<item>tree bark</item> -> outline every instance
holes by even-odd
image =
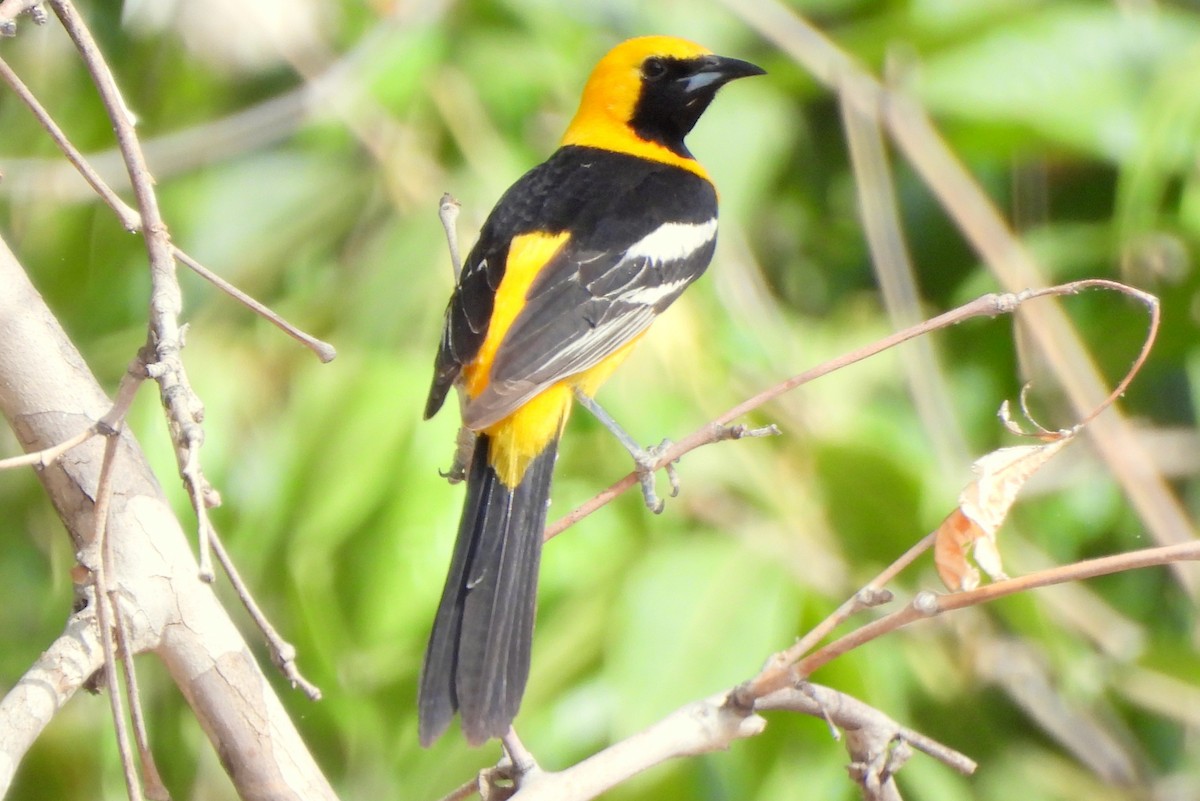
[[[120,612],[134,653],[153,652],[162,660],[212,742],[239,795],[247,801],[336,798],[245,643],[208,584],[202,583],[188,540],[133,435],[124,432],[114,467],[113,491],[107,528],[112,556],[108,584],[118,592]],[[4,241],[0,238],[0,409],[27,452],[47,448],[87,429],[110,409],[111,403]],[[94,616],[86,610],[73,616],[66,633],[0,704],[0,783],[1,796],[25,750],[53,715],[87,677],[77,666],[54,665],[55,653],[80,654],[68,646],[79,641],[79,621],[91,621],[88,642],[99,640]],[[99,558],[91,540],[104,437],[95,437],[39,471],[39,477],[73,541],[81,564],[90,568]],[[51,686],[44,677],[55,670],[61,679]],[[87,650],[89,667],[95,667],[95,650]],[[81,596],[95,603],[87,585]]]

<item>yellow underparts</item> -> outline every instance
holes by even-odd
[[[553,234],[537,232],[514,237],[510,243],[504,274],[493,300],[493,308],[485,338],[473,361],[464,367],[463,375],[467,396],[474,399],[487,387],[494,358],[510,327],[524,306],[531,286],[541,271],[569,238],[569,232]]]
[[[558,438],[570,412],[576,387],[591,397],[629,353],[640,337],[636,337],[594,367],[556,383],[529,400],[513,413],[482,431],[491,438],[489,461],[500,479],[508,488],[516,488],[531,462]],[[523,306],[530,287],[543,266],[552,258],[569,236],[566,232],[555,235],[538,233],[519,236],[511,242],[505,273],[497,292],[486,338],[475,360],[463,370],[467,397],[476,398],[487,386],[491,363],[505,335]]]
[[[558,234],[532,233],[515,237],[510,244],[504,275],[495,295],[493,309],[485,339],[474,361],[463,369],[467,397],[475,398],[486,389],[495,355],[515,319],[524,306],[530,288],[541,271],[569,238],[569,233],[563,232]],[[530,464],[559,434],[569,412],[572,400],[570,386],[555,385],[537,395],[512,414],[481,431],[491,438],[489,460],[502,482],[511,489],[517,486]]]
[[[639,340],[640,336],[629,342],[594,367],[552,385],[528,401],[514,413],[484,430],[491,439],[489,454],[489,461],[503,483],[511,489],[518,485],[532,461],[559,437],[571,410],[576,387],[590,398],[626,357]]]

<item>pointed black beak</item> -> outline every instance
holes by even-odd
[[[709,55],[700,59],[700,68],[690,75],[677,79],[683,86],[684,93],[689,95],[705,90],[714,91],[726,83],[736,79],[766,74],[765,70],[752,63],[739,59],[714,55]]]

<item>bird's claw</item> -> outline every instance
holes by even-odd
[[[449,470],[438,469],[438,475],[452,485],[462,482],[466,476],[466,470],[464,465],[456,464],[452,464]]]
[[[645,504],[649,510],[659,515],[665,507],[665,502],[657,495],[655,474],[657,465],[663,454],[667,452],[673,444],[672,440],[664,439],[659,445],[645,448],[634,454],[635,467],[641,486]],[[680,489],[680,481],[674,460],[664,465],[671,488],[670,497],[678,496]]]
[[[476,440],[476,433],[463,425],[459,430],[456,439],[456,446],[452,464],[448,470],[438,470],[439,475],[453,485],[462,482],[466,477],[471,464]]]

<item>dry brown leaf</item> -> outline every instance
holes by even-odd
[[[936,567],[944,584],[953,591],[973,589],[979,585],[980,571],[968,561],[968,551],[974,558],[975,564],[994,580],[1006,578],[996,542],[996,535],[1017,495],[1028,479],[1074,437],[1074,431],[1061,433],[1057,438],[1035,445],[1017,446],[999,449],[983,456],[972,465],[972,471],[978,476],[960,492],[959,505],[937,528],[934,549]]]

